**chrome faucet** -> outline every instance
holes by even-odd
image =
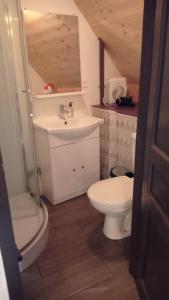
[[[68,117],[73,118],[74,114],[74,111],[73,104],[70,100],[68,108]]]
[[[70,102],[68,106],[63,104],[60,105],[60,118],[63,119],[72,118],[74,116],[74,112],[72,104],[72,102]]]
[[[68,110],[66,109],[66,105],[62,104],[61,104],[59,108],[60,108],[60,116],[59,114],[60,118],[61,119],[66,119],[68,116]]]

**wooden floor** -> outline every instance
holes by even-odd
[[[25,295],[25,299],[50,300],[61,300],[65,299],[74,300],[139,300],[134,281],[128,272],[128,248],[129,240],[113,241],[106,238],[102,232],[102,228],[104,216],[91,207],[86,195],[83,195],[54,207],[48,204],[50,223],[50,236],[46,248],[36,262],[28,269],[22,273]]]

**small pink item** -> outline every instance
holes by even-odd
[[[53,84],[49,83],[45,85],[44,88],[46,94],[54,93],[53,92]]]

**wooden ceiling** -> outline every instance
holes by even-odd
[[[24,13],[24,20],[29,62],[34,69],[45,83],[53,83],[55,92],[60,91],[69,91],[80,90],[81,83],[80,64],[79,42],[78,19],[76,16],[69,16],[47,13],[35,12],[26,10]]]
[[[142,30],[143,8],[143,0],[74,0],[76,4],[80,10],[87,20],[91,27],[98,37],[102,39],[105,43],[108,51],[111,57],[117,68],[118,68],[122,75],[126,77],[129,83],[137,84],[139,81],[140,64],[141,48]]]

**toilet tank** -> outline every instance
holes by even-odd
[[[132,170],[134,173],[135,159],[135,155],[136,141],[136,132],[132,133],[132,137],[131,135],[132,141]]]

